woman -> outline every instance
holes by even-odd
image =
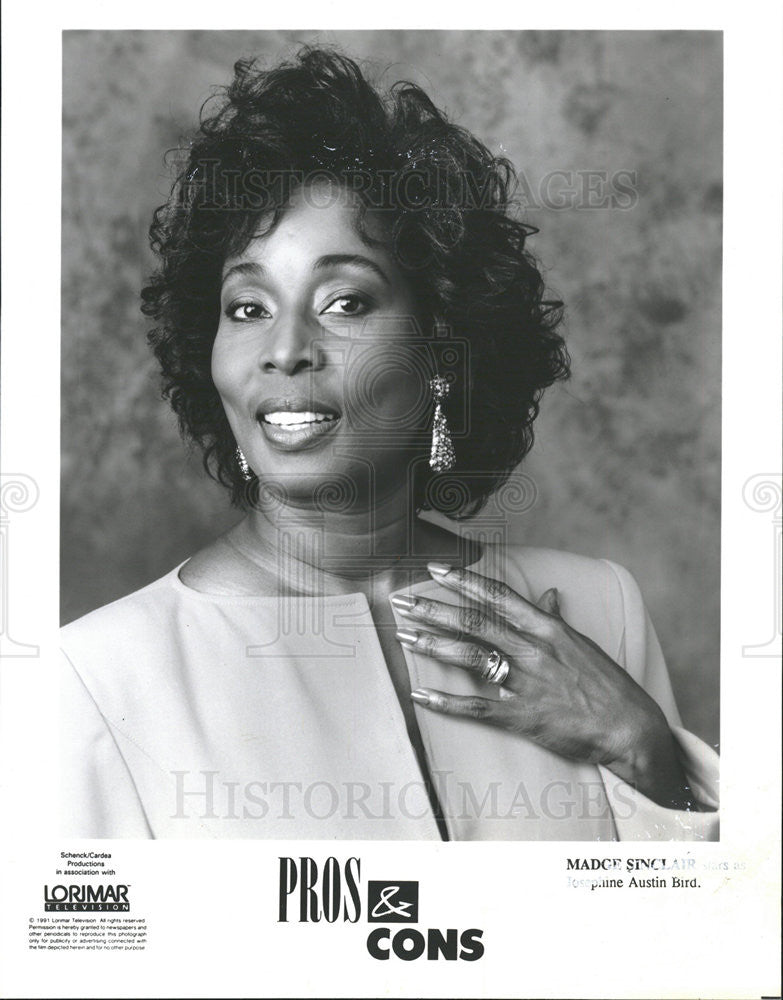
[[[541,392],[569,372],[556,303],[545,301],[542,279],[524,244],[530,230],[511,215],[512,167],[442,115],[419,88],[405,83],[381,99],[352,61],[326,50],[304,49],[295,61],[267,72],[242,61],[217,113],[204,120],[168,203],[157,211],[150,234],[161,266],[144,293],[144,310],[157,324],[149,337],[182,431],[203,449],[205,466],[247,512],[242,523],[152,585],[65,628],[68,698],[64,802],[70,833],[93,836],[147,836],[477,839],[660,839],[716,837],[716,763],[708,747],[681,729],[660,649],[634,580],[615,564],[559,552],[472,542],[417,516],[428,508],[461,519],[476,513],[529,451]]]

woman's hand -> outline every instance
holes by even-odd
[[[697,809],[677,756],[673,736],[660,708],[652,698],[616,663],[591,640],[568,625],[561,616],[555,589],[548,590],[535,606],[504,583],[466,570],[430,563],[428,568],[436,581],[467,599],[459,606],[409,595],[393,599],[397,609],[419,628],[402,629],[396,635],[407,647],[483,676],[489,652],[496,648],[511,666],[498,699],[457,696],[439,691],[419,689],[411,694],[415,702],[436,712],[477,719],[518,733],[559,754],[579,761],[604,765],[655,802],[672,808]]]

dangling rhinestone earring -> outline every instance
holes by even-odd
[[[252,480],[253,476],[249,467],[246,458],[241,450],[237,445],[236,452],[236,459],[241,473],[244,480],[248,481]]]
[[[429,382],[435,403],[432,430],[432,443],[429,463],[431,468],[436,472],[442,472],[450,470],[454,465],[456,460],[454,448],[446,420],[441,407],[441,401],[447,397],[450,390],[449,384],[444,377],[437,375]]]

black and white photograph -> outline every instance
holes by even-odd
[[[719,32],[85,32],[64,34],[62,607],[67,706],[63,747],[65,831],[79,836],[497,840],[717,839],[720,568],[721,37]]]
[[[751,0],[741,12],[664,1],[649,13],[616,3],[539,8],[294,7],[137,4],[131,9],[77,0],[56,10],[7,10],[2,33],[2,365],[0,369],[0,742],[3,849],[0,853],[0,995],[19,997],[511,997],[753,1000],[779,996],[783,502],[781,467],[783,14]]]

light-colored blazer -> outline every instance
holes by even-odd
[[[66,835],[93,837],[225,837],[335,839],[440,839],[438,828],[364,594],[290,598],[207,595],[191,590],[180,581],[177,568],[156,582],[63,628],[62,816]],[[682,728],[661,650],[635,581],[626,570],[609,562],[546,549],[488,545],[474,571],[504,580],[530,601],[556,585],[564,619],[601,646],[658,702],[672,727],[689,781],[705,812],[686,812],[659,807],[603,767],[569,761],[520,736],[474,720],[444,716],[415,707],[425,750],[451,840],[620,840],[717,839],[718,758],[710,747]],[[497,698],[497,690],[465,671],[404,649],[412,685]],[[457,596],[429,580],[404,590],[456,603]]]

